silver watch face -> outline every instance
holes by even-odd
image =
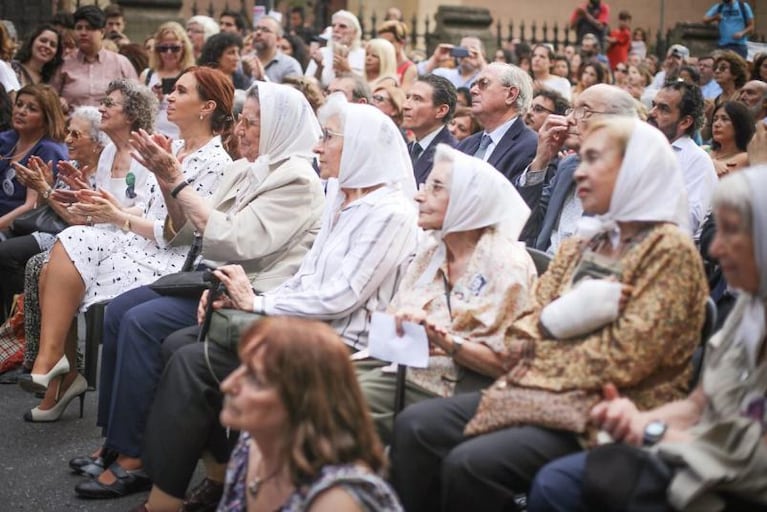
[[[645,429],[645,435],[652,437],[658,437],[662,435],[666,430],[666,426],[663,422],[657,421],[653,421],[648,424]]]

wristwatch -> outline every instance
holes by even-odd
[[[456,336],[451,336],[452,345],[451,349],[448,353],[449,357],[454,357],[457,352],[462,348],[465,342],[463,338]]]
[[[53,191],[53,188],[49,187],[48,188],[48,189],[41,193],[42,197],[42,198],[47,201]]]
[[[643,446],[652,446],[658,443],[663,438],[669,426],[664,422],[659,420],[653,420],[645,426],[643,437]]]

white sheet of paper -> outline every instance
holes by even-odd
[[[429,352],[428,339],[424,327],[418,324],[407,322],[403,322],[404,336],[397,336],[394,316],[376,311],[371,318],[368,343],[368,351],[371,356],[382,360],[417,368],[424,368],[428,366]]]

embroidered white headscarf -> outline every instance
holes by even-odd
[[[446,161],[452,163],[452,169],[449,187],[449,198],[442,227],[435,235],[442,240],[449,233],[491,227],[512,240],[517,240],[530,214],[530,209],[511,183],[491,165],[477,158],[467,155],[444,144],[437,145],[434,160],[435,165]],[[429,264],[419,281],[430,282],[447,255],[444,242],[440,243]]]
[[[616,123],[633,123],[632,133],[628,143],[611,198],[610,206],[607,213],[590,217],[582,217],[578,225],[578,234],[589,239],[600,232],[617,232],[617,222],[643,221],[648,222],[672,222],[689,234],[689,212],[687,194],[679,164],[667,139],[659,130],[639,120],[622,118],[612,121]]]

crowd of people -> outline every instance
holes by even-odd
[[[748,3],[731,0],[712,6],[703,19],[720,27],[719,49],[699,56],[674,43],[659,62],[627,11],[619,12],[614,29],[607,4],[588,0],[569,19],[580,43],[562,48],[512,39],[491,55],[477,36],[440,44],[420,60],[408,46],[409,28],[395,7],[367,41],[355,14],[337,10],[328,29],[315,33],[300,7],[249,21],[235,11],[163,23],[140,44],[129,41],[121,8],[86,5],[46,21],[17,43],[0,22],[0,295],[2,319],[24,318],[23,364],[0,376],[40,399],[22,415],[27,422],[55,422],[89,390],[77,345],[77,315],[108,300],[104,314],[96,422],[105,438],[90,454],[73,454],[68,468],[84,477],[74,490],[83,499],[108,499],[150,491],[134,512],[274,510],[318,511],[621,510],[638,503],[650,510],[706,510],[767,506],[767,214],[757,197],[767,193],[767,53],[748,58],[743,48],[755,21]],[[406,367],[372,357],[369,345],[398,342],[413,331],[429,342],[426,367]],[[390,318],[396,335],[386,340],[373,324],[374,314]],[[191,482],[201,459],[206,477]],[[23,312],[12,310],[23,293]]]

